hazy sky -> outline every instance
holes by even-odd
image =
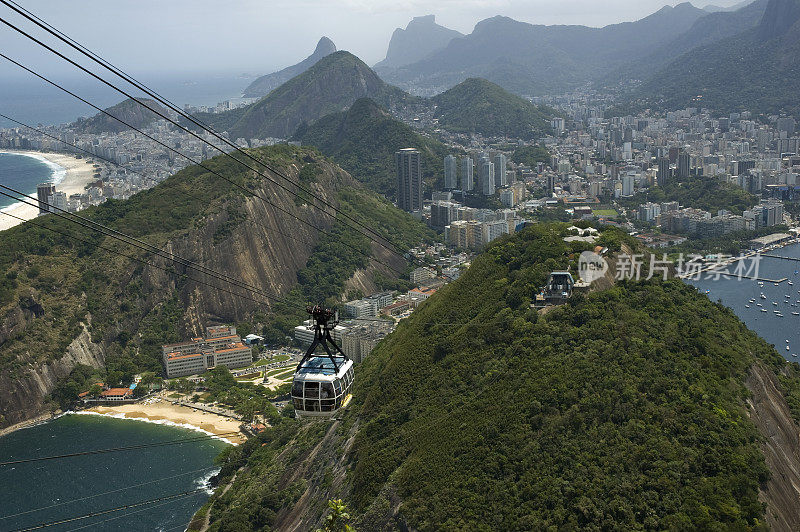
[[[168,71],[222,71],[261,74],[295,63],[310,53],[320,36],[327,35],[342,49],[350,50],[371,65],[383,58],[392,32],[398,26],[404,27],[413,16],[435,14],[441,24],[469,34],[477,21],[498,14],[533,23],[603,25],[642,18],[670,2],[663,0],[187,0],[16,0],[20,4],[119,66],[134,73]],[[47,72],[64,75],[63,66],[3,25],[0,29],[0,50]],[[710,0],[698,4],[702,6],[709,2],[725,6],[736,4],[741,0]],[[3,5],[0,17],[13,21],[20,21]],[[0,77],[13,74],[4,61],[0,58]]]

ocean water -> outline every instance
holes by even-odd
[[[204,439],[183,444],[83,456],[0,467],[0,531],[8,531],[71,518],[205,487],[210,477],[217,472],[212,461],[227,444],[217,439]],[[90,450],[166,442],[201,436],[201,432],[171,426],[92,415],[65,415],[53,421],[0,437],[0,461],[66,454]],[[211,492],[207,490],[187,497],[158,502],[50,527],[45,530],[130,531],[183,531],[194,512],[204,504]]]
[[[2,97],[0,104],[0,113],[32,126],[66,124],[74,121],[78,118],[92,116],[98,111],[60,90],[33,77],[23,78],[0,79],[0,93]],[[225,100],[238,97],[255,77],[225,72],[214,73],[202,72],[188,72],[169,75],[132,73],[137,79],[155,91],[181,107],[185,105],[214,105]],[[106,108],[125,100],[126,96],[86,76],[55,80],[100,108]],[[134,96],[146,96],[109,75],[109,79]],[[13,123],[0,117],[0,128],[19,127]]]
[[[63,178],[66,172],[63,168],[40,157],[0,152],[0,183],[30,195],[35,195],[38,183],[51,182],[58,184]],[[0,210],[13,205],[15,201],[5,196],[0,196]]]
[[[739,280],[735,278],[705,279],[689,282],[703,292],[709,290],[708,297],[714,301],[720,301],[733,310],[747,326],[768,342],[776,346],[777,351],[789,361],[800,361],[800,316],[793,316],[792,312],[800,312],[800,272],[800,262],[766,257],[762,257],[759,267],[759,276],[763,278],[776,279],[788,278],[794,285],[790,286],[786,280],[777,286],[766,281],[761,288],[755,280]],[[800,244],[795,244],[767,253],[784,257],[800,258]],[[785,317],[776,316],[773,310],[779,310]],[[766,298],[762,300],[759,295],[763,292]],[[749,299],[755,299],[754,303],[749,303]],[[761,308],[765,308],[768,312],[761,312]],[[785,303],[787,294],[789,303]],[[793,358],[792,354],[799,355]],[[759,302],[763,307],[758,307]]]

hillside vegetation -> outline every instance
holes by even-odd
[[[203,120],[219,131],[227,130],[232,138],[265,138],[270,137],[289,138],[303,122],[310,123],[326,115],[345,110],[361,97],[369,97],[388,108],[414,99],[400,89],[386,84],[365,64],[355,56],[345,51],[338,51],[324,57],[307,70],[281,85],[260,100],[248,106],[223,113],[197,115]]]
[[[441,188],[443,159],[449,152],[441,142],[418,133],[403,123],[395,119],[372,100],[365,98],[357,100],[348,111],[329,115],[306,127],[301,127],[293,138],[307,145],[315,146],[370,189],[393,198],[396,192],[395,152],[401,149],[412,147],[421,151],[423,175],[428,186]]]
[[[629,208],[634,208],[638,205],[648,201],[658,203],[673,201],[679,202],[681,206],[702,209],[716,215],[718,210],[725,209],[739,215],[758,204],[759,198],[737,186],[723,182],[715,178],[699,177],[694,177],[681,182],[673,181],[668,183],[663,187],[651,187],[647,193],[640,193],[630,198],[623,198],[618,201]]]
[[[160,118],[157,114],[132,99],[127,99],[122,102],[106,109],[109,114],[129,124],[133,127],[139,129],[147,127]],[[87,134],[118,133],[128,130],[128,126],[113,118],[103,113],[97,113],[91,117],[74,122],[70,127],[76,132]],[[139,98],[138,100],[149,107],[156,110],[167,117],[169,112],[155,101],[147,98]]]
[[[537,138],[550,130],[549,120],[553,117],[552,111],[535,105],[520,97],[512,94],[485,79],[472,78],[431,99],[436,106],[435,116],[442,127],[450,131],[465,133],[478,133],[484,136],[506,136],[527,139]]]
[[[138,371],[161,371],[160,345],[198,335],[205,326],[217,323],[249,323],[251,328],[281,339],[303,317],[307,302],[338,302],[348,279],[358,270],[365,270],[367,278],[390,286],[406,266],[402,259],[377,246],[371,246],[368,238],[338,219],[325,216],[305,200],[281,190],[227,157],[221,156],[204,163],[213,170],[320,228],[316,231],[286,215],[197,166],[187,168],[152,189],[123,201],[111,200],[82,212],[83,216],[229,276],[294,301],[294,306],[275,315],[274,301],[135,248],[50,215],[0,233],[0,269],[3,279],[0,291],[0,415],[10,412],[6,421],[19,420],[26,409],[35,411],[60,378],[65,378],[78,362],[104,366],[111,384],[123,383]],[[428,237],[427,229],[374,194],[360,188],[352,178],[313,150],[283,146],[253,150],[254,156],[272,167],[279,168],[352,216],[365,222],[402,250]],[[81,333],[84,323],[90,335],[82,341],[95,356],[66,356],[67,348]],[[376,255],[394,269],[372,261]]]
[[[261,76],[252,82],[243,92],[243,96],[247,98],[259,98],[265,96],[274,89],[293,78],[301,74],[317,63],[320,59],[337,51],[335,44],[328,37],[322,37],[318,42],[313,53],[301,62],[273,73]]]
[[[770,475],[759,445],[763,437],[747,415],[745,378],[756,363],[780,373],[784,396],[796,406],[799,377],[770,346],[747,329],[732,312],[678,281],[629,282],[586,296],[577,295],[569,304],[541,314],[528,306],[549,271],[573,267],[579,246],[564,244],[565,224],[541,224],[492,245],[459,280],[445,287],[398,327],[358,369],[353,404],[343,419],[324,433],[319,424],[279,423],[252,445],[233,451],[223,459],[223,477],[243,468],[227,494],[212,498],[212,530],[242,530],[285,526],[310,513],[318,521],[327,498],[345,498],[360,530],[411,529],[421,530],[668,529],[765,529],[765,509],[758,496]],[[624,235],[606,233],[604,242],[629,241]]]
[[[650,107],[662,109],[678,109],[688,107],[707,107],[722,115],[747,110],[760,114],[786,113],[800,118],[800,106],[796,97],[796,88],[800,79],[800,0],[770,0],[757,27],[730,36],[718,42],[694,49],[681,56],[650,78],[630,97],[627,105],[618,110],[622,112]]]

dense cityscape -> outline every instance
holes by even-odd
[[[158,7],[156,21],[139,6],[87,9],[86,21],[118,19],[120,37],[134,21],[164,53],[147,55],[143,44],[92,51],[58,29],[76,16],[41,0],[41,18],[16,3],[0,0],[8,63],[64,97],[77,94],[53,81],[64,73],[29,53],[49,53],[102,84],[118,103],[101,110],[99,93],[75,89],[93,113],[58,109],[70,122],[30,120],[61,100],[42,98],[19,77],[0,85],[0,306],[0,500],[0,526],[19,531],[73,525],[100,530],[180,530],[206,532],[273,530],[799,530],[800,512],[800,110],[795,97],[800,0],[725,0],[721,6],[627,4],[624,9],[581,1],[506,4],[509,16],[488,5],[430,6],[431,14],[412,18],[399,6],[308,2],[291,7],[227,6]],[[123,69],[120,58],[168,72],[141,82]],[[309,30],[317,44],[310,56],[290,43],[288,31],[307,41]],[[370,57],[388,22],[395,28],[379,61]],[[189,63],[203,71],[199,87],[189,80]],[[218,35],[197,42],[195,31],[214,27]],[[251,64],[266,53],[274,65]],[[152,80],[167,80],[163,97]]]

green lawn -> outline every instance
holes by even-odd
[[[277,362],[282,362],[290,359],[290,355],[281,355],[274,357],[274,359],[260,359],[254,362],[250,365],[243,369],[247,369],[264,365],[266,365]]]
[[[269,375],[270,376],[280,380],[285,379],[292,376],[294,372],[294,368],[291,368],[287,370],[276,370],[276,372]]]

